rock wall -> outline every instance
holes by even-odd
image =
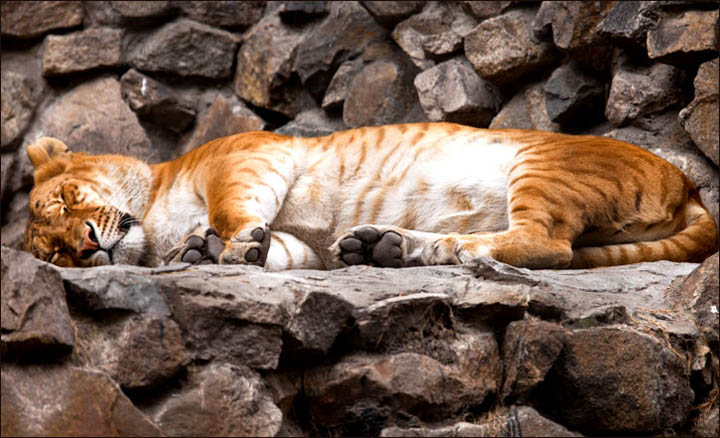
[[[523,271],[486,260],[468,266],[387,270],[359,267],[330,272],[300,271],[270,274],[253,267],[210,267],[58,269],[20,252],[33,173],[24,148],[41,135],[58,137],[77,151],[125,153],[154,162],[171,159],[215,137],[257,129],[311,137],[362,125],[444,120],[491,128],[513,127],[611,136],[640,145],[676,164],[696,183],[707,206],[718,220],[718,2],[413,2],[216,2],[186,1],[2,2],[2,120],[0,210],[2,237],[2,436],[26,434],[160,435],[340,435],[473,436],[690,434],[718,436],[718,254],[701,265],[660,263],[587,271]]]

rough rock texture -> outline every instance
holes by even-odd
[[[152,162],[171,159],[214,138],[257,129],[302,136],[323,136],[348,127],[440,119],[496,128],[520,128],[610,136],[635,143],[673,163],[690,177],[717,222],[720,211],[720,179],[718,175],[717,2],[694,2],[258,2],[204,1],[2,2],[2,120],[0,222],[3,245],[0,359],[2,402],[0,435],[24,435],[544,436],[718,436],[718,255],[699,265],[664,262],[586,271],[526,271],[484,259],[461,266],[390,269],[359,267],[338,270],[267,273],[256,267],[171,265],[159,270],[122,266],[60,270],[14,250],[22,246],[32,172],[24,147],[43,135],[57,136],[75,151],[125,153]]]

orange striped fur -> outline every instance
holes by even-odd
[[[111,263],[158,265],[192,235],[212,226],[225,245],[219,263],[255,263],[272,270],[298,268],[335,268],[357,263],[391,266],[456,264],[484,255],[516,266],[534,268],[593,267],[662,260],[699,262],[717,249],[717,228],[690,180],[673,165],[639,147],[609,138],[517,130],[485,130],[441,122],[358,128],[318,138],[296,138],[265,132],[252,132],[216,139],[172,161],[150,166],[126,156],[71,154],[60,140],[45,138],[27,148],[36,170],[25,245],[36,257],[64,266],[87,266]]]

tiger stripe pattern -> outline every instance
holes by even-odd
[[[488,130],[447,123],[420,123],[358,128],[314,138],[296,138],[268,132],[248,132],[214,140],[174,160],[150,166],[127,156],[73,154],[57,139],[44,138],[27,148],[35,170],[35,186],[30,196],[30,216],[26,230],[26,248],[40,259],[68,266],[126,263],[154,266],[171,262],[253,264],[270,269],[331,269],[357,264],[392,267],[465,263],[482,255],[523,268],[582,268],[662,260],[699,262],[717,249],[717,227],[691,181],[677,168],[642,148],[611,138],[519,130]]]

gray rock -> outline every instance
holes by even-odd
[[[349,325],[352,312],[352,304],[333,294],[316,291],[312,291],[305,294],[298,304],[296,309],[285,329],[288,334],[297,342],[299,350],[316,351],[326,354],[341,331]],[[317,318],[317,314],[324,314],[327,316],[321,319]]]
[[[571,62],[556,69],[544,86],[546,97],[546,108],[548,116],[553,122],[564,124],[572,123],[586,125],[598,120],[601,116],[604,97],[604,84],[598,79],[584,71],[577,63]]]
[[[493,119],[489,126],[490,129],[529,129],[553,132],[560,132],[561,128],[558,124],[551,121],[547,113],[545,102],[544,82],[537,82],[526,86],[518,92],[505,104],[497,115]]]
[[[162,27],[137,43],[129,52],[128,61],[131,66],[141,71],[166,73],[181,76],[200,77],[214,79],[225,79],[230,77],[232,72],[233,58],[238,41],[236,36],[228,32],[186,19],[180,19]]]
[[[574,331],[567,339],[563,351],[545,380],[541,392],[544,405],[567,424],[587,434],[608,433],[626,434],[630,433],[647,434],[682,424],[686,419],[693,401],[693,392],[690,386],[685,361],[665,347],[665,342],[629,327],[620,325]]]
[[[194,120],[196,112],[189,103],[182,99],[168,87],[134,69],[131,69],[121,77],[122,95],[132,110],[136,112],[139,116],[170,130],[179,133],[185,131]]]
[[[211,364],[204,368],[191,374],[188,385],[161,402],[153,416],[156,422],[167,436],[275,436],[280,429],[283,417],[282,413],[274,403],[269,392],[260,376],[248,368],[225,364]]]
[[[550,43],[538,42],[531,35],[531,25],[534,15],[531,11],[523,9],[510,11],[482,22],[465,37],[464,44],[465,55],[483,78],[499,84],[506,84],[518,81],[525,75],[542,70],[553,63],[557,57]]]
[[[0,309],[2,325],[1,346],[3,354],[9,353],[20,358],[28,359],[40,355],[63,353],[71,351],[75,343],[75,338],[66,302],[62,279],[53,266],[39,262],[27,253],[14,251],[2,245],[2,265],[0,273],[2,288]]]
[[[316,137],[329,135],[335,132],[346,129],[342,119],[332,118],[328,117],[325,112],[319,109],[314,109],[301,112],[296,116],[294,120],[275,130],[274,132],[286,135],[302,137]]]
[[[43,436],[162,436],[160,429],[132,404],[119,387],[107,374],[99,371],[58,364],[32,365],[12,365],[4,362],[2,368],[2,432],[3,436],[20,436],[24,435]]]
[[[29,198],[28,189],[24,183],[20,190],[15,193],[10,195],[6,195],[6,198],[10,198],[9,204],[3,210],[3,216],[7,222],[2,227],[2,244],[10,248],[20,250],[24,249],[24,234],[26,221],[29,214],[28,209]],[[17,174],[23,173],[18,167],[14,167],[12,177],[17,177]],[[14,166],[19,166],[19,162],[15,161]]]
[[[264,121],[246,106],[243,102],[233,95],[228,98],[219,95],[210,107],[199,118],[189,138],[183,143],[182,152],[187,152],[212,140],[222,137],[249,131],[263,130],[266,125]]]
[[[433,66],[439,57],[445,57],[461,49],[463,42],[463,38],[477,25],[476,20],[464,13],[458,5],[453,3],[432,2],[426,6],[420,14],[414,15],[397,25],[392,33],[392,37],[403,50],[408,54],[415,65],[422,70]]]
[[[694,81],[695,91],[695,96],[693,101],[679,113],[680,120],[684,127],[700,150],[718,166],[720,162],[720,153],[718,125],[720,124],[719,118],[720,96],[718,89],[719,62],[718,58],[704,63],[700,67]]]
[[[600,25],[600,31],[616,42],[638,48],[640,47],[645,48],[647,32],[655,26],[659,18],[659,14],[652,6],[654,2],[644,1],[622,2],[616,3]]]
[[[715,9],[706,11],[694,10],[667,14],[660,18],[658,25],[647,33],[647,52],[649,57],[660,62],[684,65],[688,62],[696,62],[700,60],[707,59],[717,53],[718,37],[716,30],[716,24],[718,20],[719,10]]]
[[[377,22],[387,27],[391,28],[401,21],[420,11],[426,3],[425,1],[361,1],[360,3],[367,9]]]
[[[2,73],[1,114],[1,145],[3,149],[15,143],[21,134],[26,130],[38,104],[38,101],[44,87],[44,83],[35,80],[18,71],[7,71],[3,69]]]
[[[278,10],[280,17],[284,22],[291,23],[302,23],[327,15],[329,11],[328,2],[326,1],[284,1]]]
[[[422,107],[430,121],[444,121],[460,123],[480,127],[487,127],[501,107],[502,101],[501,93],[495,86],[479,77],[474,70],[472,66],[463,56],[444,62],[417,75],[414,81]]]
[[[329,84],[322,101],[322,108],[328,111],[335,111],[342,108],[343,104],[347,97],[352,80],[355,76],[363,67],[362,59],[358,58],[353,60],[345,62],[339,66]]]
[[[2,2],[1,22],[2,34],[22,38],[31,38],[39,36],[51,30],[71,28],[81,25],[83,21],[83,1],[48,1],[38,2],[16,1]]]
[[[173,14],[174,11],[170,1],[110,1],[109,6],[118,16],[124,23],[133,24],[151,24],[161,20]]]
[[[661,111],[676,104],[682,99],[681,84],[683,77],[682,73],[679,69],[669,65],[657,63],[646,65],[633,65],[627,60],[623,60],[614,70],[608,98],[605,110],[605,116],[615,126],[620,126],[625,124],[641,115],[646,115]]]
[[[501,13],[513,3],[512,1],[459,1],[460,5],[467,13],[480,20],[495,16]]]
[[[123,65],[122,45],[123,31],[119,29],[101,28],[90,28],[85,30],[65,35],[50,35],[46,38],[42,56],[43,68],[43,75],[47,77],[80,72],[106,67],[117,67]]]
[[[202,1],[194,0],[188,1],[185,0],[181,1],[173,1],[172,4],[180,9],[183,14],[196,21],[204,23],[209,25],[225,27],[235,29],[244,29],[256,23],[262,18],[265,5],[263,1]]]

